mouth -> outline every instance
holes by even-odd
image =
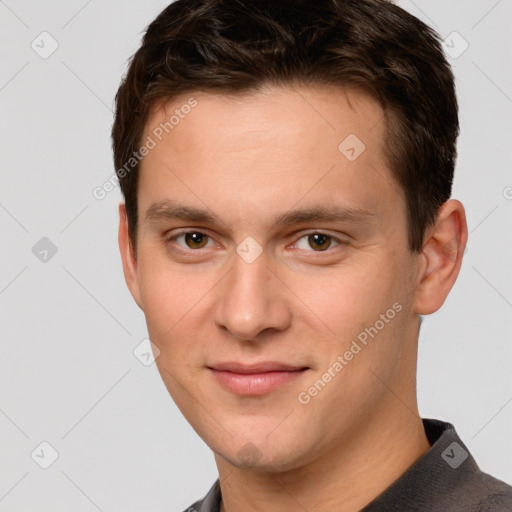
[[[293,382],[305,374],[311,368],[303,366],[292,366],[274,362],[270,362],[248,365],[233,362],[216,364],[208,367],[213,376],[221,386],[234,394],[248,396],[260,396],[271,392],[286,384]]]

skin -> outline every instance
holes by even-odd
[[[235,97],[201,92],[181,96],[154,108],[143,139],[192,96],[199,102],[142,161],[138,193],[137,255],[131,248],[124,205],[120,204],[119,242],[127,286],[145,315],[150,338],[160,351],[156,363],[167,389],[189,423],[214,452],[220,477],[224,512],[303,510],[313,511],[359,511],[405,472],[430,447],[418,412],[416,388],[418,317],[439,310],[458,275],[467,238],[464,207],[452,198],[440,208],[436,224],[427,230],[422,253],[410,253],[407,242],[406,207],[402,190],[393,179],[383,155],[385,127],[381,106],[365,93],[326,87],[270,87],[253,94]],[[294,380],[263,396],[238,396],[220,386],[206,366],[225,361],[255,362],[274,361],[310,368]],[[360,332],[374,324],[397,302],[402,308],[306,405],[298,400],[349,348]],[[276,226],[272,218],[292,210],[328,205],[369,211],[365,219],[329,221],[307,220]],[[207,211],[218,218],[216,222],[180,220],[156,215],[148,220],[147,212],[153,204],[170,200]],[[365,150],[352,162],[337,147],[351,133],[365,143]],[[249,264],[235,250],[248,237],[255,239],[263,252]],[[184,228],[207,235],[201,249],[188,237],[171,238]],[[319,246],[307,236],[317,232],[327,235]]]

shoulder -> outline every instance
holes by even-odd
[[[474,512],[512,512],[512,487],[504,482],[488,474],[478,470],[472,474],[465,485],[461,486],[467,501],[472,504]]]
[[[443,510],[448,510],[470,512],[512,512],[512,486],[481,470],[468,448],[458,435],[453,425],[442,421],[424,419],[425,430],[432,443],[431,449],[428,455],[424,458],[426,463],[424,476],[430,476],[432,487]]]
[[[424,419],[425,430],[432,444],[429,454],[425,457],[429,471],[424,472],[433,479],[432,485],[435,490],[441,504],[448,510],[471,512],[512,512],[512,486],[481,470],[468,448],[458,435],[453,425],[439,420],[432,420]]]
[[[445,512],[512,512],[512,486],[482,471],[471,454],[468,448],[458,435],[452,424],[434,419],[423,419],[426,434],[431,445],[430,450],[419,459],[396,481],[380,495],[364,508],[364,512],[410,512],[414,511]]]

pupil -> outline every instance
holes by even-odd
[[[310,242],[312,241],[314,245],[318,248],[323,249],[327,249],[330,245],[330,241],[329,237],[323,234],[312,234],[314,235],[310,235]]]
[[[205,235],[201,233],[187,233],[186,236],[186,240],[188,244],[195,248],[199,246],[201,247],[205,245],[204,243],[206,239]]]

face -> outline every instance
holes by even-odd
[[[398,391],[409,383],[416,356],[410,348],[416,341],[417,317],[413,310],[414,288],[419,272],[418,256],[408,252],[405,199],[394,181],[383,156],[385,125],[381,106],[364,93],[323,87],[282,87],[238,97],[201,93],[185,95],[152,111],[143,140],[151,147],[141,164],[138,197],[137,260],[124,253],[125,272],[131,292],[145,314],[150,339],[161,352],[155,361],[166,387],[187,420],[218,456],[233,465],[281,471],[308,463],[357,434],[358,429],[391,408],[389,386]],[[126,219],[121,214],[121,238],[126,241]]]

